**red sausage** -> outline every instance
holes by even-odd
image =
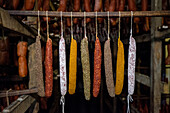
[[[115,11],[116,7],[116,0],[111,0],[110,2],[109,11],[111,12]],[[114,27],[116,24],[116,19],[115,18],[111,18],[111,23]]]
[[[25,0],[24,6],[25,10],[29,10],[33,9],[35,1],[36,0]]]
[[[74,0],[74,11],[77,12],[80,10],[80,0]],[[73,21],[74,24],[77,24],[78,22],[78,18],[75,18]]]
[[[84,0],[84,7],[86,12],[90,12],[91,11],[90,2],[91,4],[90,0]],[[86,18],[86,23],[88,23],[92,20],[90,18]]]
[[[67,1],[68,0],[60,0],[60,2],[59,7],[57,11],[64,11],[62,12],[66,11]]]
[[[52,54],[52,41],[49,37],[47,40],[46,46],[46,50],[45,63],[45,93],[46,97],[50,97],[52,95],[53,83],[53,69],[52,65],[53,61]]]
[[[13,9],[16,10],[19,4],[20,0],[13,0]]]
[[[142,11],[147,11],[148,9],[148,0],[142,0]],[[150,18],[146,17],[145,18],[144,31],[149,31],[149,19]]]

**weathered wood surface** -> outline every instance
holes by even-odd
[[[146,75],[139,73],[134,74],[136,75],[136,81],[140,83],[149,87],[150,87],[151,83],[150,81],[150,77]]]
[[[149,16],[154,17],[158,16],[156,17],[165,16],[170,16],[170,11],[134,11],[133,14],[134,17],[138,16],[140,17]],[[38,14],[38,12],[36,11],[20,11],[8,10],[8,12],[12,15],[18,15],[33,16],[37,16]],[[61,16],[60,12],[56,11],[48,11],[48,16],[50,17],[54,16],[52,17],[59,17]],[[84,12],[72,12],[72,17],[84,17]],[[129,11],[121,11],[121,17],[129,17],[131,16],[131,12]],[[100,17],[107,17],[108,15],[108,13],[106,12],[97,12],[97,16]],[[109,15],[111,17],[119,17],[119,12],[117,11],[113,12],[110,12]],[[94,17],[96,16],[96,12],[86,12],[86,17]],[[62,12],[62,16],[65,17],[71,17],[71,12]],[[46,16],[46,11],[41,11],[39,12],[40,16]]]
[[[38,89],[36,88],[31,88],[33,89],[19,90],[13,90],[8,92],[8,96],[13,96],[20,95],[31,94],[39,92],[38,91]],[[6,97],[7,95],[7,91],[0,91],[0,99],[2,97]]]
[[[0,9],[0,19],[1,17],[0,22],[0,26],[13,31],[26,36],[34,38],[36,37],[24,27],[22,26],[24,25],[22,25],[15,19],[9,15],[9,13],[1,8]]]
[[[32,103],[36,101],[35,98],[32,97],[27,95],[23,95],[21,96],[17,99],[17,100],[13,102],[1,112],[4,113],[25,113],[26,110],[30,107]]]
[[[161,70],[162,64],[161,66],[162,58],[162,41],[156,39],[162,36],[164,35],[158,31],[157,27],[161,26],[162,22],[162,18],[160,17],[152,17],[151,20],[151,52],[151,80],[150,97],[150,113],[159,113],[159,111],[161,108]],[[162,10],[162,0],[151,0],[151,10],[154,11],[158,11]]]

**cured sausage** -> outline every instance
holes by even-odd
[[[48,11],[50,7],[49,4],[50,6],[50,0],[44,0],[43,3],[43,11]],[[47,18],[46,17],[43,17],[43,20],[46,21],[48,21],[46,20]],[[49,22],[50,21],[50,17],[48,17],[48,19]]]
[[[104,9],[105,11],[109,11],[109,0],[105,0]]]
[[[33,9],[35,2],[35,0],[25,0],[24,5],[25,10],[29,10]]]
[[[101,57],[102,59],[101,47],[100,42],[98,36],[95,43],[94,59],[94,72],[93,87],[93,96],[96,97],[98,96],[100,88],[101,80]]]
[[[86,100],[90,100],[90,83],[91,85],[90,76],[90,62],[89,55],[88,44],[88,40],[89,39],[85,38],[81,41],[81,60],[82,64],[83,76],[84,92],[85,98]]]
[[[75,39],[74,40],[72,36],[71,41],[70,50],[70,54],[69,69],[69,94],[74,94],[75,93],[76,85],[76,81],[77,67],[77,43]]]
[[[24,42],[22,41],[18,43],[17,48],[17,54],[19,58],[18,59],[18,63],[19,67],[18,65],[19,72],[19,76],[21,77],[25,77],[27,74],[27,61],[26,57],[27,53],[27,42]]]
[[[80,0],[74,0],[74,11],[77,12],[80,10]],[[78,18],[75,18],[73,21],[74,24],[77,24],[78,22]]]
[[[3,0],[0,0],[0,7],[4,6],[3,5]]]
[[[90,2],[91,4],[90,0],[84,0],[84,7],[86,12],[90,12],[91,11]],[[90,18],[86,18],[86,23],[88,23],[92,20]]]
[[[46,46],[46,50],[45,63],[45,95],[47,98],[51,96],[52,95],[53,83],[53,70],[52,63],[53,65],[52,50],[52,41],[49,37],[47,40]]]
[[[67,23],[67,26],[70,27],[71,25],[71,19],[69,18],[66,19]]]
[[[124,11],[125,4],[125,0],[120,0],[119,10],[118,8],[119,11]]]
[[[109,12],[111,12],[115,11],[116,7],[116,0],[112,0],[110,1]],[[114,27],[116,24],[116,19],[114,18],[109,19],[111,20],[111,23]]]
[[[147,11],[148,9],[148,0],[142,0],[142,11]],[[145,17],[144,31],[149,31],[149,17]]]
[[[128,0],[128,6],[130,11],[136,11],[137,9],[136,5],[135,0]],[[140,32],[139,31],[139,27],[138,24],[140,20],[140,18],[138,17],[134,17],[134,22],[136,25],[136,33]]]
[[[21,56],[21,57],[18,58],[18,59],[19,64],[18,62],[19,66],[18,69],[19,67],[19,73],[20,77],[25,77],[27,74],[27,62],[26,57]]]
[[[59,7],[57,11],[62,11],[62,12],[66,11],[67,1],[68,0],[60,0],[60,2]]]
[[[124,56],[124,48],[123,44],[120,39],[120,36],[118,39],[118,44],[117,59],[116,74],[116,79],[115,92],[116,96],[117,95],[121,94],[123,88],[124,78],[124,63],[125,65]]]
[[[95,4],[94,9],[95,13],[97,11],[98,12],[103,11],[102,0],[95,0]],[[99,23],[101,23],[103,20],[103,18],[98,18]]]
[[[16,10],[19,4],[20,0],[15,0],[11,1],[13,2],[13,9]]]
[[[120,2],[119,0],[116,0],[116,4],[115,8],[116,6],[116,11],[118,11],[119,10]]]
[[[8,37],[2,37],[2,39],[0,39],[0,65],[8,65],[9,63],[9,41]]]
[[[113,77],[112,58],[110,46],[110,39],[109,39],[105,42],[104,47],[104,59],[105,69],[106,83],[108,92],[111,97],[114,97],[115,95],[114,81]]]

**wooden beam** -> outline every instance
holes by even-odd
[[[161,73],[162,51],[162,41],[157,39],[162,36],[164,35],[162,33],[161,36],[159,30],[158,32],[158,27],[161,26],[162,22],[162,18],[160,17],[152,17],[151,20],[151,69],[151,79],[150,96],[150,113],[159,113],[159,112],[161,108]],[[154,11],[161,11],[162,9],[162,0],[151,0],[151,10]]]
[[[31,94],[39,92],[38,91],[38,89],[36,88],[31,88],[33,89],[19,90],[13,90],[8,92],[8,96],[7,93],[7,91],[0,91],[0,99],[1,97],[12,96],[20,95]]]
[[[17,100],[13,102],[1,112],[4,113],[25,113],[28,108],[32,105],[32,103],[36,101],[35,98],[32,97],[28,95],[23,95],[21,96],[17,99]]]
[[[146,75],[139,73],[134,74],[136,75],[136,81],[149,87],[150,87],[150,83],[151,85],[150,81],[150,77]]]
[[[8,11],[6,11],[1,8],[0,9],[0,19],[1,17],[0,22],[0,26],[13,31],[26,36],[34,38],[36,37],[24,27],[22,26],[24,25],[22,25],[15,19],[9,15]]]
[[[139,16],[137,17],[142,17],[146,16],[150,17],[154,17],[158,16],[156,17],[166,16],[170,16],[170,11],[134,11],[133,14],[134,17]],[[36,11],[24,11],[12,10],[8,10],[8,12],[12,15],[18,15],[22,16],[20,15],[27,16],[38,16],[38,12]],[[51,17],[59,17],[61,16],[60,12],[56,11],[48,11],[48,16]],[[72,17],[84,17],[84,12],[72,12]],[[131,12],[129,11],[121,11],[121,17],[129,17],[131,16]],[[108,13],[106,12],[97,12],[97,16],[100,17],[107,17],[108,15]],[[117,11],[113,12],[110,12],[109,15],[111,17],[119,17],[119,12]],[[96,12],[86,12],[86,17],[94,17],[96,16]],[[71,12],[62,12],[62,16],[65,17],[71,17]],[[46,11],[40,11],[39,14],[41,16],[46,16]]]

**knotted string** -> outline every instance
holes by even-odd
[[[108,41],[110,38],[109,36],[110,32],[110,23],[109,14],[109,10],[108,12]]]
[[[61,38],[63,38],[63,28],[62,15],[62,11],[60,12],[61,18]]]
[[[72,11],[71,13],[71,38],[73,38],[73,24],[72,15]]]
[[[121,18],[121,14],[119,10],[119,37],[120,39],[120,23],[121,19],[120,18]]]
[[[62,104],[62,113],[64,113],[64,110],[65,100],[64,96],[61,96],[60,103],[61,106]]]
[[[96,12],[96,40],[97,38],[97,10]]]
[[[38,11],[38,36],[40,36],[40,20],[39,13],[39,9]]]
[[[86,33],[86,12],[84,12],[84,28],[85,38],[87,38]]]
[[[132,31],[133,19],[133,11],[131,11],[131,27],[130,32],[130,36],[132,36],[132,33],[133,29]]]
[[[129,105],[127,106],[127,113],[130,113],[130,102],[132,102],[133,101],[132,96],[129,93],[127,97],[127,104]],[[129,102],[129,101],[131,101]]]
[[[49,38],[49,31],[48,18],[48,11],[46,11],[46,15],[47,27],[47,38]]]

